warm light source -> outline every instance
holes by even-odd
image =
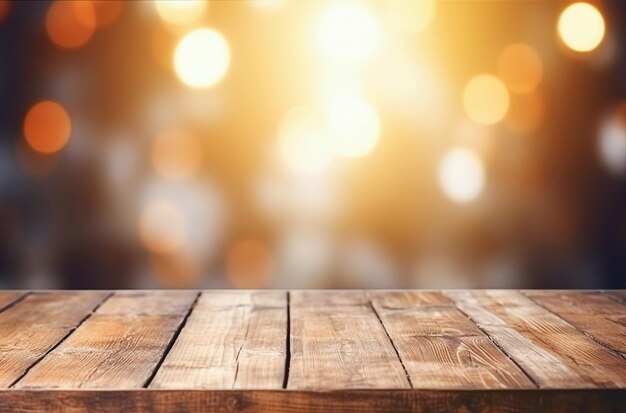
[[[185,222],[181,211],[173,204],[163,201],[149,203],[142,212],[139,223],[139,236],[144,245],[149,251],[162,254],[167,253],[171,253],[181,248],[184,243],[186,235],[185,230]]]
[[[279,150],[283,161],[295,171],[307,174],[318,174],[326,171],[332,160],[333,151],[322,119],[314,110],[304,107],[293,109],[287,113],[281,121],[279,129]]]
[[[70,118],[65,109],[58,103],[51,101],[42,101],[30,108],[25,117],[23,128],[25,138],[29,146],[36,151],[42,153],[49,154],[57,152],[65,146],[69,140],[71,128]]]
[[[600,44],[603,39],[605,31],[605,25],[604,20],[600,12],[593,6],[587,3],[582,2],[578,2],[567,7],[561,14],[558,23],[558,33],[565,44],[571,49],[578,52],[588,52],[594,49]]]
[[[353,96],[342,96],[331,103],[327,113],[328,130],[334,146],[340,154],[347,156],[354,157],[364,156],[372,150],[376,145],[378,141],[380,132],[380,125],[378,116],[375,110],[363,99]]]
[[[492,75],[484,74],[475,77],[468,83],[464,90],[463,101],[464,107],[466,112],[470,118],[478,123],[487,125],[496,123],[502,119],[506,114],[509,106],[509,96],[505,85],[496,77]]]
[[[202,148],[198,140],[193,136],[183,131],[175,130],[168,130],[158,135],[153,143],[152,152],[152,160],[154,167],[158,174],[168,179],[177,180],[188,179],[198,172],[202,159]]]
[[[458,147],[450,150],[445,154],[441,161],[439,168],[439,179],[442,190],[453,201],[461,203],[466,203],[475,200],[480,194],[483,188],[485,179],[484,167],[481,161],[476,154],[469,149]]]
[[[45,21],[47,33],[53,43],[64,48],[77,48],[87,43],[94,33],[97,23],[95,10],[92,2],[73,2],[56,0],[49,6]]]
[[[362,63],[372,56],[381,44],[381,35],[379,25],[373,14],[364,6],[352,3],[346,3],[332,5],[321,17],[317,30],[317,41],[320,48],[328,57],[337,62],[349,64]]]
[[[393,24],[404,31],[411,32],[418,32],[426,29],[435,17],[436,3],[434,0],[409,0],[407,1],[392,1],[387,3],[389,8],[389,13]]]
[[[205,12],[207,8],[207,0],[155,0],[155,7],[158,14],[163,21],[169,24],[179,26],[190,24],[200,18]]]
[[[230,62],[230,52],[228,44],[222,35],[217,31],[210,29],[198,29],[186,35],[179,43],[176,48],[174,58],[174,64],[176,72],[180,79],[186,84],[194,88],[204,88],[212,86],[216,84],[224,77],[228,70]]]
[[[498,60],[498,75],[506,85],[509,91],[516,93],[528,93],[535,89],[542,79],[543,73],[543,63],[541,58],[534,48],[528,45],[521,43],[517,43],[507,46],[500,54]]]

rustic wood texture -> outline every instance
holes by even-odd
[[[476,324],[484,331],[543,388],[586,388],[593,387],[626,388],[626,360],[597,342],[558,316],[546,310],[527,297],[516,291],[492,290],[483,291],[453,291],[445,293],[455,300],[459,308],[471,317]]]
[[[291,357],[289,369],[288,389],[373,388],[409,388],[410,384],[405,371],[383,327],[376,317],[364,292],[296,291],[291,293],[290,309],[291,321]]]
[[[617,302],[603,294],[587,292],[543,291],[523,291],[525,295],[548,310],[554,313],[598,342],[619,353],[626,359],[626,305]]]
[[[414,292],[392,293],[377,292],[369,294],[374,307],[396,347],[414,387],[419,388],[445,389],[458,388],[534,388],[532,381],[505,355],[497,348],[483,332],[455,307],[453,303],[441,293],[428,293]]]
[[[19,302],[0,313],[0,388],[5,388],[11,385],[17,380],[50,349],[74,329],[99,304],[106,298],[107,294],[102,292],[66,293],[57,292],[31,294]]]
[[[285,371],[287,328],[287,294],[283,292],[206,292],[201,296],[180,335],[152,382],[149,388],[196,388],[219,389],[242,388],[281,389]]]
[[[43,360],[32,368],[14,387],[19,388],[141,388],[150,376],[197,295],[195,292],[119,292],[106,301],[81,327],[64,341]]]
[[[275,412],[321,411],[431,412],[622,412],[626,403],[626,295],[624,291],[538,291],[482,290],[404,291],[235,291],[0,292],[0,412],[72,411],[77,412],[126,411],[147,412],[157,410],[200,412],[208,411]]]

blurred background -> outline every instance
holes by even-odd
[[[252,0],[228,1],[58,1],[0,1],[0,288],[566,288],[626,288],[626,1],[582,3],[562,1],[324,1]]]

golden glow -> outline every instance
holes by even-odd
[[[101,28],[106,27],[111,25],[117,21],[121,13],[123,6],[123,0],[95,0],[91,2],[95,11],[96,19],[97,26]],[[80,2],[85,2],[84,0]]]
[[[222,35],[217,31],[210,29],[198,29],[186,35],[179,43],[176,48],[174,58],[174,64],[176,72],[181,81],[193,88],[204,88],[212,86],[218,83],[224,77],[228,70],[230,62],[230,52],[228,44]]]
[[[439,168],[439,179],[441,187],[446,196],[455,202],[464,203],[470,202],[476,199],[483,190],[485,178],[484,167],[481,161],[476,154],[468,149],[459,147],[449,150],[442,159]]]
[[[42,153],[49,154],[57,152],[65,146],[69,140],[71,128],[70,118],[65,109],[58,103],[51,101],[43,101],[34,105],[26,114],[23,127],[24,136],[29,146],[36,151]]]
[[[287,113],[281,121],[279,131],[279,150],[283,161],[295,171],[307,174],[318,174],[327,170],[332,160],[333,151],[322,121],[317,113],[307,108],[296,108]]]
[[[515,93],[528,93],[535,89],[541,81],[543,74],[543,63],[541,58],[534,48],[528,45],[520,43],[508,45],[500,54],[498,60],[498,75],[506,85],[509,91]]]
[[[465,88],[463,98],[464,107],[466,112],[471,119],[478,123],[487,125],[494,124],[501,120],[506,115],[509,105],[509,96],[505,85],[496,77],[492,75],[484,74],[475,77],[469,82]]]
[[[158,14],[163,21],[169,24],[177,26],[187,25],[196,21],[202,17],[206,10],[208,5],[207,0],[155,0],[155,7]]]
[[[252,6],[261,10],[269,11],[273,11],[285,6],[287,0],[248,0]]]
[[[372,151],[378,142],[380,131],[380,124],[378,116],[376,112],[367,102],[360,98],[352,96],[345,96],[339,98],[330,105],[327,116],[328,130],[334,146],[339,153],[346,156],[355,157],[363,156]]]
[[[170,203],[161,201],[148,204],[142,212],[140,217],[139,226],[139,235],[142,242],[150,252],[164,254],[174,252],[181,248],[185,241],[186,235],[184,218],[181,211],[174,205]]]
[[[420,32],[427,28],[435,17],[436,8],[436,4],[434,0],[422,0],[418,1],[411,0],[407,1],[392,1],[388,3],[390,17],[393,25],[399,27],[401,30],[409,32]]]
[[[605,25],[604,20],[600,12],[593,6],[587,3],[579,2],[569,6],[562,12],[558,22],[558,33],[565,44],[571,49],[578,52],[588,52],[596,48],[602,42],[605,31]]]
[[[153,165],[158,174],[168,179],[177,180],[181,180],[190,178],[197,173],[200,168],[202,160],[202,148],[199,141],[193,136],[182,131],[172,130],[159,134],[156,138],[152,148],[152,159]]]
[[[226,270],[229,283],[236,288],[245,288],[254,289],[267,287],[272,277],[274,270],[274,258],[269,248],[262,242],[252,239],[246,239],[237,242],[230,247],[227,256]]]
[[[545,115],[545,105],[542,96],[536,91],[531,93],[522,95],[514,96],[511,101],[510,109],[505,120],[507,125],[516,132],[524,134],[533,132],[541,123]]]
[[[335,62],[350,64],[362,63],[370,58],[380,46],[381,40],[380,28],[378,22],[372,13],[364,6],[352,3],[343,3],[333,5],[324,12],[320,19],[317,29],[317,43],[322,52]]]
[[[96,26],[96,14],[92,2],[73,2],[56,0],[50,4],[46,17],[46,30],[48,35],[52,42],[61,47],[66,48],[76,48],[82,46],[88,42],[94,33]]]

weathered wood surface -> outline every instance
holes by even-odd
[[[501,412],[622,412],[626,403],[626,295],[624,291],[560,291],[455,290],[447,291],[202,291],[36,292],[0,291],[0,412],[71,411],[79,412],[118,411],[276,411],[400,412],[404,411]]]

